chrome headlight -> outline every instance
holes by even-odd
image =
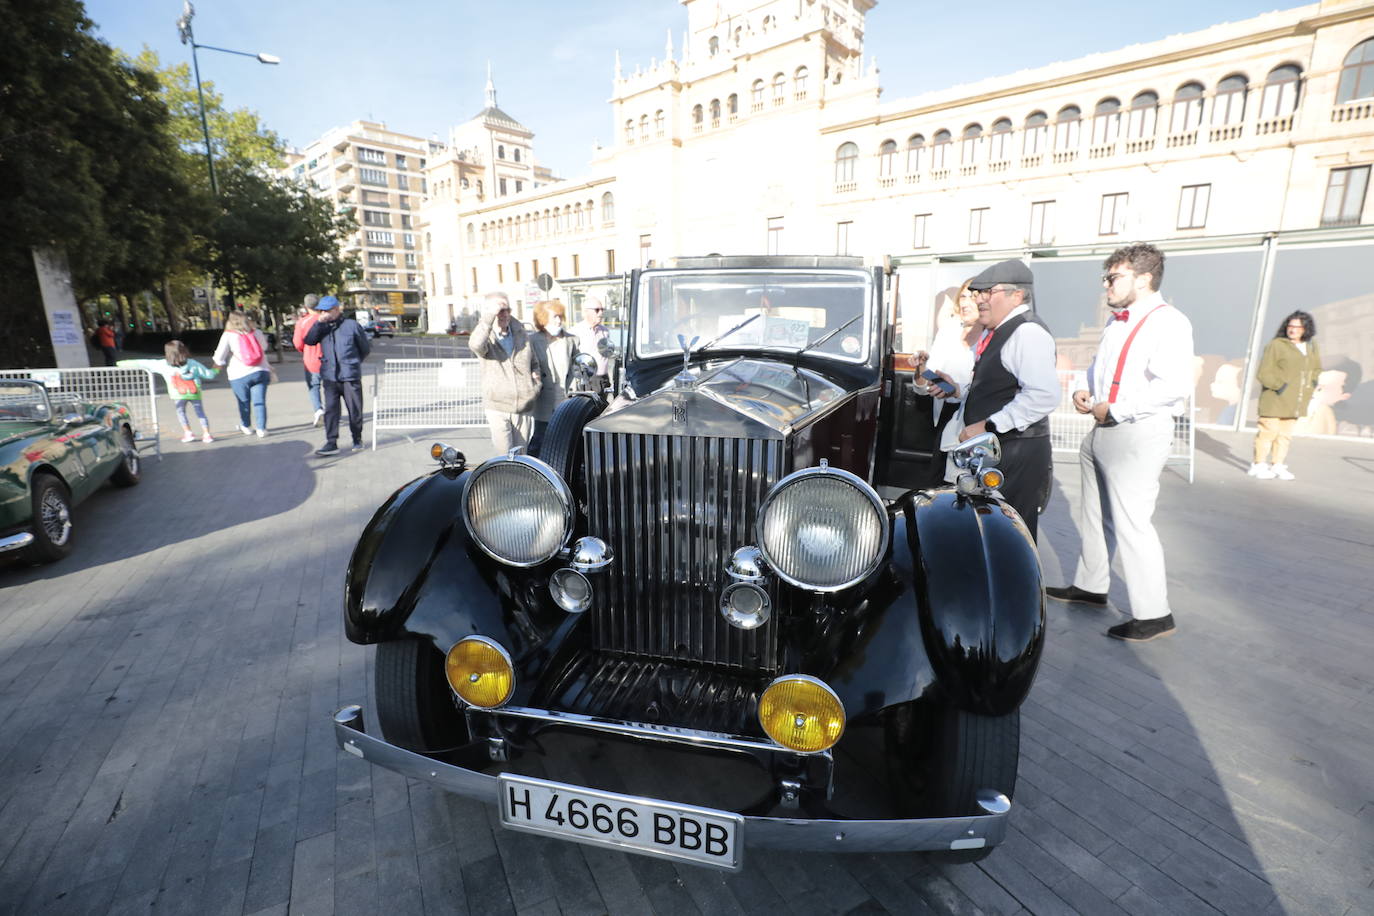
[[[794,472],[777,483],[762,502],[757,523],[758,544],[769,566],[787,583],[812,591],[827,592],[842,590],[862,580],[875,570],[885,554],[889,535],[887,512],[875,491],[862,479],[846,471],[830,468],[823,459],[818,467]]]
[[[490,459],[478,466],[467,479],[462,502],[463,520],[473,539],[484,552],[503,563],[519,567],[532,567],[549,560],[563,548],[571,534],[574,517],[572,494],[566,483],[551,467],[535,458],[514,453]]]

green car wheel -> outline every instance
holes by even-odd
[[[51,562],[67,556],[72,551],[73,529],[70,498],[67,490],[60,480],[53,476],[45,474],[35,478],[32,489],[34,543],[28,548],[32,559],[41,562]]]

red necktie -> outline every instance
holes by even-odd
[[[977,344],[975,351],[975,358],[980,357],[986,349],[995,332],[991,330],[984,334]]]
[[[1113,313],[1113,319],[1124,322],[1128,321],[1129,317],[1129,309],[1125,309]]]

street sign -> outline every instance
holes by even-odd
[[[554,280],[549,273],[541,273],[537,278],[537,284],[540,289],[545,292],[549,291],[552,287],[554,283]]]
[[[192,287],[192,299],[196,302],[208,302],[209,300],[208,289],[205,287]]]
[[[388,303],[392,306],[404,306],[404,294],[400,292],[390,292],[387,294],[388,298]]]

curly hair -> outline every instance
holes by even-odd
[[[1301,321],[1304,327],[1304,332],[1301,340],[1305,342],[1314,338],[1316,333],[1314,318],[1311,314],[1300,310],[1296,310],[1286,317],[1279,326],[1275,336],[1279,339],[1287,338],[1287,327],[1290,322],[1296,319]]]
[[[1149,243],[1137,243],[1116,249],[1103,263],[1103,270],[1109,272],[1113,266],[1125,263],[1138,275],[1147,273],[1151,275],[1150,289],[1157,292],[1160,287],[1164,273],[1164,253]]]

